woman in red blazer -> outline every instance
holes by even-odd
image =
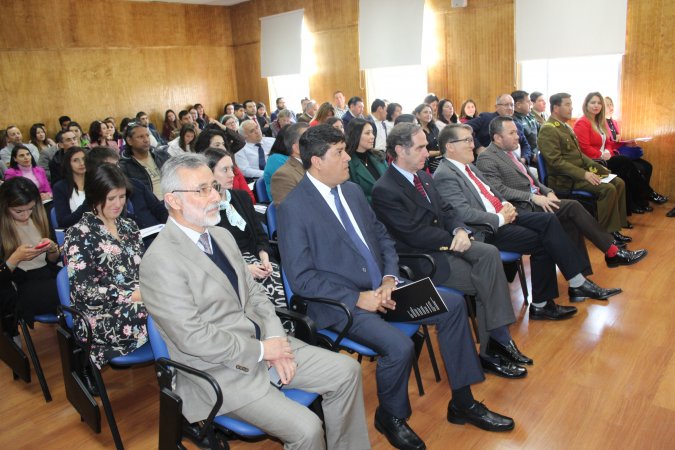
[[[637,169],[630,159],[618,154],[616,143],[610,139],[605,120],[605,105],[602,95],[596,91],[586,95],[582,108],[584,115],[577,120],[574,126],[574,132],[577,137],[582,152],[590,158],[605,161],[609,169],[624,180],[626,187],[626,196],[627,210],[633,213],[642,214],[646,211],[653,211],[648,202],[652,190],[648,181]]]

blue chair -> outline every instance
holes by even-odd
[[[529,296],[526,277],[525,276],[524,267],[521,254],[513,252],[503,251],[500,250],[500,256],[503,264],[514,264],[518,273],[525,304],[528,305],[529,303]]]
[[[65,233],[63,229],[60,229],[57,221],[55,208],[52,207],[49,214],[50,216],[50,221],[53,228],[55,232],[56,241],[59,246],[63,246],[65,238]]]
[[[275,240],[277,239],[277,229],[278,231],[276,206],[272,202],[268,207],[266,212],[267,222],[267,229],[269,238]]]
[[[256,181],[254,185],[255,193],[258,203],[267,204],[271,203],[271,199],[268,194],[266,188],[265,182],[263,177],[259,177]]]
[[[181,448],[183,426],[182,405],[182,400],[173,392],[172,387],[176,371],[182,371],[206,380],[214,390],[216,401],[207,418],[198,428],[184,427],[189,432],[193,429],[197,433],[188,437],[200,443],[207,437],[211,443],[216,441],[216,431],[223,433],[226,438],[236,438],[253,439],[265,436],[264,432],[251,424],[223,415],[216,415],[222,406],[223,398],[223,393],[217,382],[210,374],[171,360],[166,344],[152,317],[148,317],[148,335],[156,363],[157,375],[160,388],[160,417],[159,450]],[[308,407],[316,401],[319,395],[296,389],[284,389],[280,390],[290,399]]]
[[[85,381],[82,375],[85,370],[90,370],[94,379],[95,386],[100,396],[116,449],[120,450],[124,448],[100,370],[92,362],[90,356],[90,344],[93,333],[86,315],[70,305],[70,290],[67,270],[64,266],[57,275],[57,287],[60,301],[59,312],[59,328],[57,332],[61,354],[63,374],[67,398],[80,414],[81,420],[85,422],[98,434],[101,430],[101,421],[99,408],[91,393],[87,390]],[[114,368],[125,368],[136,365],[151,363],[154,359],[150,343],[147,343],[129,354],[111,359],[110,366]],[[84,335],[84,340],[77,337],[72,329],[75,319],[80,323],[80,328]]]
[[[319,329],[317,332],[324,347],[337,352],[341,350],[357,354],[359,363],[362,361],[363,355],[372,359],[378,356],[377,352],[369,347],[355,341],[346,336],[352,325],[352,316],[350,311],[343,303],[327,299],[307,298],[294,295],[291,288],[284,269],[281,268],[282,279],[289,310],[304,314],[307,302],[323,303],[335,306],[343,311],[347,318],[347,323],[343,329],[339,331],[335,331],[330,329]],[[415,346],[416,357],[413,361],[413,369],[418,386],[419,395],[424,395],[424,390],[417,360],[421,351],[424,341],[424,336],[419,331],[421,325],[413,323],[392,323],[391,324],[400,330],[406,335],[412,339]],[[437,381],[441,378],[438,374]],[[435,357],[432,362],[435,364]]]
[[[574,184],[572,177],[561,174],[557,174],[556,176],[567,178],[570,181],[572,188],[566,191],[562,190],[556,190],[555,193],[559,198],[572,199],[579,201],[585,208],[592,215],[597,219],[597,205],[596,196],[592,193],[588,191],[576,189],[573,188]],[[540,152],[537,159],[539,181],[548,187],[548,176],[546,163],[542,153]]]

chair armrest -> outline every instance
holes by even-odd
[[[300,296],[296,294],[291,299],[291,305],[293,305],[296,301],[302,303],[306,303],[310,302],[324,304],[336,307],[346,314],[347,322],[343,329],[338,332],[338,336],[331,346],[333,350],[337,350],[338,345],[346,335],[353,323],[353,319],[352,314],[348,307],[344,303],[333,300],[318,298],[309,298]]]
[[[182,371],[200,378],[208,382],[214,390],[216,397],[216,401],[214,405],[202,426],[197,437],[200,441],[204,439],[209,428],[213,425],[213,421],[222,405],[223,399],[222,391],[218,383],[210,374],[167,358],[160,358],[156,361],[157,373],[161,385],[162,384],[161,377],[162,374],[170,373],[174,370]],[[162,387],[168,387],[170,390],[170,386],[159,386]]]
[[[418,259],[423,260],[429,263],[431,267],[428,273],[425,274],[418,277],[414,277],[414,279],[419,279],[427,277],[432,278],[435,274],[436,270],[436,266],[435,261],[429,254],[423,253],[398,253],[399,263],[400,263],[402,259]],[[411,274],[414,276],[414,273]],[[413,279],[413,277],[410,278]]]
[[[57,316],[59,321],[59,325],[66,330],[70,329],[67,323],[67,319],[66,314],[70,314],[72,316],[73,326],[75,319],[84,324],[83,331],[84,329],[85,336],[84,340],[78,339],[75,335],[74,328],[72,331],[73,339],[79,347],[83,349],[88,360],[90,354],[93,332],[87,315],[76,309],[70,306],[58,305],[57,308]]]
[[[311,345],[316,345],[316,326],[313,320],[308,316],[295,311],[293,311],[280,307],[275,308],[278,317],[293,321],[296,325],[296,332],[295,337]]]

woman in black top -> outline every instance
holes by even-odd
[[[277,306],[286,306],[286,301],[278,265],[270,260],[269,240],[259,221],[256,216],[252,201],[246,192],[240,190],[232,189],[234,178],[234,160],[231,153],[224,149],[218,148],[208,148],[204,153],[215,178],[221,185],[221,203],[220,208],[221,220],[219,225],[227,229],[234,237],[251,274],[262,285],[271,301]]]
[[[427,149],[429,152],[429,156],[427,160],[427,167],[432,174],[435,171],[439,164],[441,159],[438,142],[439,130],[434,121],[432,108],[427,104],[420,104],[413,112],[425,135],[427,140]]]

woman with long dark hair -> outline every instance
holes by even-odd
[[[5,172],[4,179],[7,180],[17,177],[23,177],[28,179],[36,185],[39,191],[42,200],[52,199],[52,191],[44,169],[38,166],[30,150],[24,144],[15,144],[12,150],[10,160],[10,166]]]
[[[447,125],[451,123],[458,123],[459,121],[457,114],[455,112],[454,107],[451,101],[447,99],[443,99],[439,102],[438,109],[438,119],[435,123],[439,130],[440,131]]]
[[[0,306],[1,313],[16,312],[31,325],[36,314],[54,313],[59,302],[55,282],[60,251],[58,247],[49,237],[49,228],[47,216],[41,201],[40,193],[34,183],[22,176],[7,181],[0,186],[0,234],[2,238],[0,249],[0,284],[3,295]],[[17,330],[5,330],[14,335]]]
[[[162,131],[162,136],[167,142],[172,139],[173,133],[180,128],[180,123],[176,114],[172,109],[167,109],[165,112],[164,121]]]
[[[46,129],[44,125],[40,123],[37,123],[32,125],[29,132],[30,136],[30,143],[36,147],[40,153],[48,148],[56,145],[53,140],[49,139],[47,135]]]
[[[141,298],[139,283],[139,269],[143,248],[140,232],[135,222],[122,216],[131,187],[130,183],[119,167],[109,164],[102,164],[93,177],[87,179],[85,187],[87,203],[91,211],[84,213],[80,221],[66,230],[64,247],[68,262],[68,273],[71,286],[71,301],[74,307],[87,316],[92,329],[91,356],[92,362],[100,368],[112,358],[130,353],[147,342],[147,312]]]
[[[350,157],[349,166],[350,180],[360,186],[364,192],[368,201],[371,202],[371,196],[374,185],[381,175],[386,171],[387,167],[384,157],[381,153],[374,150],[375,137],[372,123],[363,119],[357,118],[349,121],[346,134],[346,150]]]
[[[467,100],[463,102],[460,109],[460,113],[459,120],[461,123],[465,123],[474,118],[478,116],[478,112],[477,107],[475,101],[471,99],[467,99]]]
[[[419,104],[413,112],[425,135],[427,140],[427,149],[429,153],[426,166],[432,174],[435,171],[439,164],[442,157],[441,156],[438,143],[438,137],[440,132],[434,121],[432,108],[427,104]]]
[[[107,123],[96,120],[91,123],[89,129],[89,137],[90,141],[88,147],[92,148],[100,146],[103,147],[109,147],[119,151],[118,143],[112,137],[114,133],[109,131]]]
[[[83,206],[85,199],[85,181],[86,165],[85,161],[87,150],[80,147],[70,147],[64,154],[62,165],[63,174],[63,178],[54,185],[54,205],[58,226],[62,228],[67,228],[73,225],[79,221],[85,209]]]

